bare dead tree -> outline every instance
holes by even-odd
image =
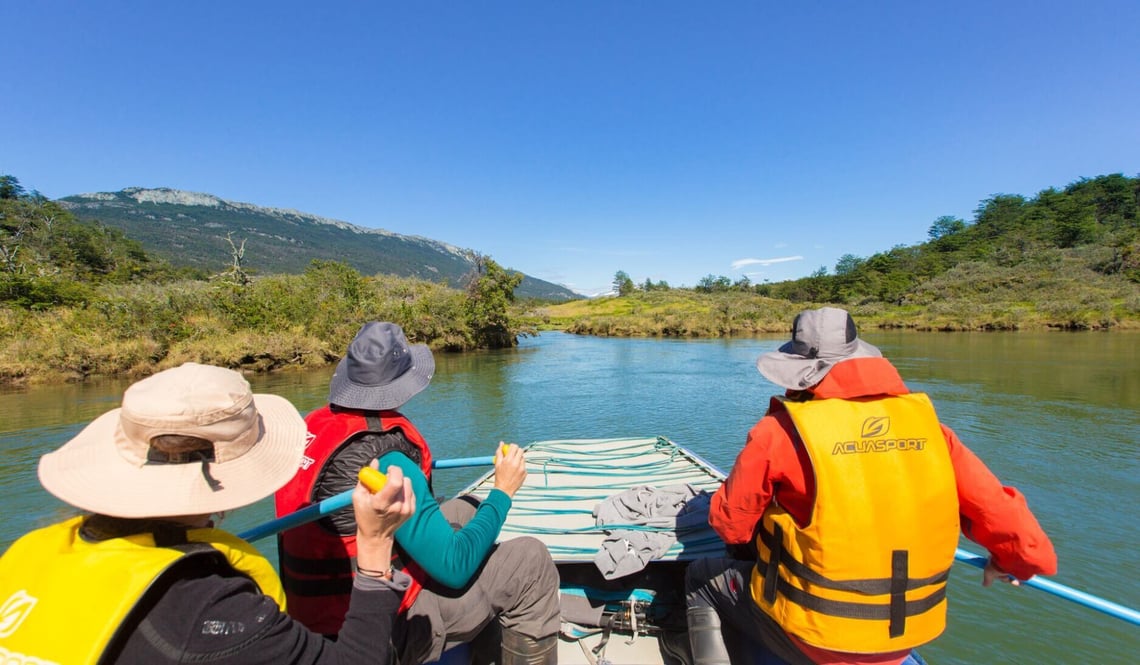
[[[242,240],[240,246],[236,245],[232,238],[232,233],[227,233],[226,239],[230,247],[232,263],[230,270],[220,274],[216,277],[229,281],[240,286],[244,286],[250,283],[250,277],[242,267],[246,239]]]
[[[20,251],[22,244],[22,238],[27,228],[23,223],[14,232],[8,233],[0,232],[0,261],[3,261],[4,268],[6,272],[14,274],[23,272],[23,266],[17,263],[17,257]]]

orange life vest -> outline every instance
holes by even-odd
[[[340,535],[327,517],[286,531],[277,536],[281,579],[285,590],[290,615],[314,631],[328,635],[338,634],[348,609],[356,554],[355,534]],[[399,430],[411,445],[390,447],[376,451],[376,458],[393,450],[402,452],[418,463],[430,483],[432,462],[430,449],[422,436],[407,418],[395,410],[372,412],[350,410],[332,410],[326,405],[305,417],[310,436],[299,472],[275,494],[276,512],[279,517],[315,504],[317,484],[330,460],[365,434],[380,434]],[[414,578],[402,601],[401,612],[411,606],[422,587],[423,574],[416,566],[408,564],[404,569]]]
[[[752,596],[761,609],[776,620],[783,629],[808,644],[829,650],[856,653],[880,653],[906,650],[931,641],[944,630],[946,621],[946,585],[958,540],[959,524],[956,483],[947,445],[931,402],[925,394],[915,393],[889,397],[783,402],[810,457],[816,490],[809,521],[802,525],[775,502],[764,514],[756,542],[760,557],[751,579]]]

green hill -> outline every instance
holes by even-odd
[[[244,243],[243,268],[261,274],[301,274],[314,259],[342,261],[365,275],[384,274],[442,282],[458,288],[474,267],[475,252],[430,239],[365,228],[312,214],[224,200],[212,195],[164,188],[150,189],[131,187],[117,192],[85,194],[65,197],[57,201],[80,219],[96,221],[121,231],[138,242],[150,253],[177,267],[193,267],[209,273],[221,272],[231,267],[232,255],[228,237],[239,247]],[[561,301],[582,297],[567,288],[526,275],[516,292],[517,297]]]
[[[753,285],[746,277],[735,282],[724,276],[708,275],[688,292],[648,280],[640,284],[622,270],[614,276],[618,299],[560,304],[540,311],[536,325],[561,327],[584,334],[711,336],[783,330],[789,313],[811,304],[837,304],[849,308],[872,325],[947,330],[979,330],[1032,328],[1097,329],[1140,327],[1140,178],[1115,174],[1080,179],[1061,189],[1049,187],[1033,197],[998,193],[980,202],[971,221],[948,216],[938,217],[929,228],[927,243],[899,245],[864,258],[849,254],[840,257],[832,273],[825,265],[806,278]]]

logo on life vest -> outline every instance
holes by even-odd
[[[890,420],[889,416],[877,416],[868,418],[863,422],[861,436],[864,439],[883,436],[889,431],[890,425]]]
[[[875,438],[885,436],[890,429],[890,416],[874,416],[866,419],[862,424],[860,440],[854,441],[836,442],[833,447],[832,455],[875,452],[898,451],[920,451],[925,448],[926,438]]]
[[[0,638],[6,638],[12,635],[19,628],[38,602],[37,598],[31,596],[24,590],[18,590],[0,606]]]

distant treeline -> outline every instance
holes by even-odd
[[[938,217],[928,229],[929,241],[911,246],[899,245],[866,258],[845,253],[831,271],[824,265],[808,277],[775,283],[754,284],[746,277],[737,280],[710,274],[700,280],[693,290],[705,293],[740,291],[796,302],[881,302],[902,305],[915,296],[923,283],[968,263],[1008,268],[1025,263],[1055,262],[1060,256],[1073,258],[1099,275],[1115,276],[1140,284],[1140,179],[1116,174],[1080,180],[1059,191],[1050,187],[1029,200],[1019,195],[1000,194],[981,201],[971,222],[950,216]],[[617,295],[671,289],[664,281],[639,283],[621,269],[615,275],[613,286]]]
[[[620,269],[612,284],[618,298],[545,307],[540,313],[540,323],[585,334],[697,336],[745,334],[783,330],[788,314],[810,304],[837,304],[857,312],[870,325],[938,330],[1013,330],[1026,328],[1097,329],[1140,326],[1140,179],[1117,174],[1079,180],[1062,190],[1048,188],[1032,198],[1001,194],[981,201],[971,222],[947,215],[932,222],[926,243],[897,247],[865,257],[844,254],[831,271],[825,265],[807,277],[775,283],[753,284],[747,277],[736,280],[710,273],[691,288],[672,288],[666,282],[638,281]]]

